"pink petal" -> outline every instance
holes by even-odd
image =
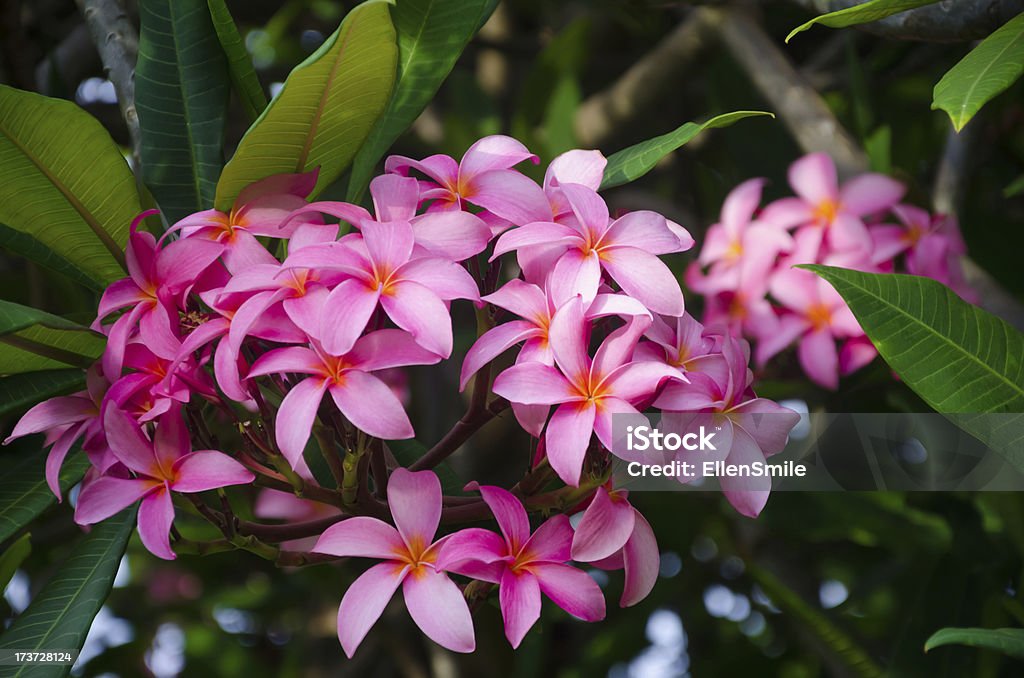
[[[441,547],[435,562],[435,568],[440,571],[452,571],[460,574],[464,571],[460,567],[467,563],[478,562],[489,564],[504,560],[508,555],[507,546],[503,538],[495,532],[481,528],[467,528],[448,536]]]
[[[475,642],[472,617],[462,591],[443,573],[426,566],[420,566],[410,572],[403,582],[403,591],[407,609],[418,627],[436,643],[454,652],[469,653],[475,649]]]
[[[683,244],[673,231],[669,229],[665,217],[654,212],[642,210],[629,213],[614,221],[602,240],[602,245],[626,245],[635,247],[656,255],[677,252],[683,250]]]
[[[491,329],[477,339],[466,355],[462,365],[460,379],[460,391],[464,389],[470,378],[480,369],[509,348],[538,334],[542,331],[531,323],[524,321],[512,321],[498,326]]]
[[[475,176],[469,181],[462,198],[469,202],[515,224],[528,224],[534,222],[547,221],[552,218],[551,209],[543,190],[529,178],[513,170],[491,170]]]
[[[758,217],[758,221],[771,227],[782,229],[787,229],[806,224],[814,220],[813,208],[804,199],[793,197],[788,197],[779,199],[767,205]]]
[[[754,439],[758,446],[767,457],[776,454],[785,449],[789,433],[799,422],[801,416],[796,412],[764,398],[755,398],[734,408],[732,412],[741,416],[734,418],[736,424],[742,427]]]
[[[414,235],[411,225],[407,222],[390,222],[385,224],[367,221],[362,226],[363,241],[376,268],[383,272],[392,272],[408,260],[412,252],[414,244]]]
[[[200,273],[216,260],[224,250],[224,245],[217,242],[195,238],[175,241],[166,246],[158,253],[156,261],[156,276],[173,293],[179,292],[193,284]]]
[[[650,315],[633,316],[626,325],[617,329],[607,336],[595,353],[591,369],[591,373],[595,379],[606,377],[629,361],[639,339],[652,322]]]
[[[327,528],[319,538],[311,551],[342,557],[362,557],[380,559],[394,559],[405,554],[407,549],[398,532],[395,528],[378,519],[364,516],[358,516],[345,519]]]
[[[528,159],[538,162],[537,156],[533,154],[519,141],[511,137],[503,135],[491,135],[482,138],[476,142],[467,150],[459,164],[460,178],[465,179],[487,171],[508,169]]]
[[[381,294],[379,290],[369,288],[363,281],[350,279],[341,282],[328,296],[324,302],[320,333],[321,340],[326,351],[332,355],[339,356],[348,352],[365,328],[378,304]]]
[[[262,317],[269,307],[290,295],[293,291],[286,289],[276,289],[278,290],[260,292],[247,299],[236,311],[231,320],[228,338],[233,348],[238,349],[254,324]]]
[[[450,260],[433,257],[423,257],[409,262],[398,269],[395,274],[396,278],[419,283],[443,300],[462,299],[479,300],[479,291],[477,282],[462,266]]]
[[[767,179],[756,178],[745,181],[734,188],[728,195],[723,203],[721,213],[721,222],[730,232],[735,233],[742,227],[748,224],[751,220],[760,203],[763,189]]]
[[[544,563],[531,566],[532,571],[536,577],[543,593],[565,611],[574,616],[585,621],[599,621],[605,617],[605,603],[603,595],[597,583],[586,573],[568,565],[552,563]]]
[[[506,490],[498,487],[485,485],[475,488],[479,490],[483,499],[493,514],[509,546],[509,551],[515,553],[526,543],[530,536],[530,526],[528,516],[520,500]],[[474,489],[472,485],[466,489]]]
[[[317,286],[308,289],[304,295],[284,299],[281,304],[281,308],[290,321],[309,338],[320,339],[321,321],[323,314],[323,308],[330,291],[327,287]],[[274,312],[278,309],[273,308],[260,319],[264,322],[277,323],[284,326],[280,318],[276,317]]]
[[[610,394],[625,401],[634,402],[645,398],[654,394],[661,383],[667,379],[680,377],[678,371],[671,366],[663,363],[649,362],[637,362],[624,365],[617,369],[609,375],[604,383]]]
[[[560,406],[556,409],[548,424],[545,436],[547,457],[551,466],[567,485],[578,486],[583,463],[594,428],[596,409],[593,404],[569,403]]]
[[[607,206],[604,201],[594,190],[577,184],[563,183],[560,187],[568,201],[578,221],[584,232],[590,232],[595,242],[609,228],[609,214]]]
[[[392,155],[385,160],[385,172],[390,173],[397,173],[407,177],[410,169],[415,169],[441,184],[453,184],[458,181],[459,165],[454,159],[448,156],[436,154],[419,161],[404,156]]]
[[[581,242],[580,234],[569,226],[547,222],[535,222],[524,225],[506,232],[500,236],[495,244],[494,251],[490,259],[491,261],[508,252],[519,249],[544,245],[568,245]]]
[[[491,238],[491,230],[478,216],[462,211],[432,212],[415,219],[413,225],[416,243],[434,255],[444,257],[457,262],[484,251]]]
[[[720,478],[722,490],[728,500],[739,513],[755,519],[766,504],[771,488],[771,476],[725,476]],[[754,439],[740,427],[734,427],[731,447],[726,461],[727,465],[747,465],[765,461],[765,457]]]
[[[245,466],[222,452],[208,450],[195,452],[184,457],[175,464],[176,480],[170,485],[173,491],[185,493],[204,491],[234,485],[253,483],[255,476]]]
[[[529,405],[549,405],[583,399],[580,395],[556,368],[538,363],[531,362],[514,365],[497,376],[492,388],[494,393],[512,402]]]
[[[587,345],[589,337],[589,327],[584,312],[585,308],[583,300],[578,296],[571,299],[554,314],[549,329],[548,340],[554,354],[555,362],[570,381],[577,384],[585,380],[591,371],[591,361],[587,351]]]
[[[830,245],[837,250],[862,252],[866,254],[870,252],[872,245],[872,239],[866,227],[860,219],[849,214],[841,213],[835,219],[827,232],[827,238]]]
[[[392,389],[377,377],[359,370],[352,369],[344,372],[339,382],[330,386],[329,391],[335,403],[344,416],[350,420],[353,425],[372,436],[387,440],[406,439],[414,437],[414,431],[402,404]]]
[[[417,282],[405,280],[393,285],[389,292],[381,296],[381,303],[390,318],[401,328],[409,332],[422,347],[444,358],[450,357],[453,342],[451,320],[447,307],[435,293]]]
[[[660,555],[654,532],[644,517],[634,509],[635,517],[634,530],[623,550],[625,577],[624,587],[620,602],[620,607],[629,607],[643,600],[652,590],[656,582],[660,568]]]
[[[810,333],[803,337],[798,347],[798,359],[804,371],[812,381],[827,389],[834,390],[838,387],[838,356],[835,341],[831,333],[826,330],[818,330]]]
[[[93,326],[93,330],[99,330],[98,321],[117,310],[137,303],[146,300],[147,296],[130,277],[114,282],[103,291],[97,310],[97,322]]]
[[[607,396],[599,399],[595,419],[594,430],[599,440],[607,449],[615,452],[617,456],[624,443],[623,431],[615,431],[614,422],[616,415],[640,416],[639,410],[627,401],[615,396]]]
[[[303,173],[285,173],[272,175],[251,184],[240,192],[236,201],[236,205],[243,205],[264,196],[272,196],[276,194],[285,194],[305,198],[314,190],[318,177],[318,169]]]
[[[160,485],[159,481],[136,479],[127,479],[108,476],[102,476],[84,484],[78,498],[74,518],[75,522],[80,525],[94,524],[108,518],[134,503],[155,487]]]
[[[771,278],[770,291],[773,296],[786,307],[795,311],[805,311],[817,302],[815,291],[816,285],[816,278],[814,274],[804,270],[791,269],[780,271]]]
[[[518,279],[510,281],[490,295],[483,297],[484,301],[511,312],[524,319],[536,322],[540,319],[547,318],[548,308],[544,290],[537,286]]]
[[[526,634],[539,618],[541,609],[541,590],[537,578],[529,572],[506,569],[501,580],[499,596],[506,636],[513,648],[517,648]]]
[[[905,185],[885,175],[869,173],[852,178],[843,185],[839,192],[839,196],[843,209],[857,216],[865,216],[886,210],[896,205],[906,192]]]
[[[573,560],[584,562],[591,562],[605,558],[622,549],[633,532],[636,512],[628,502],[622,499],[612,500],[603,486],[596,490],[591,503],[584,512],[582,520],[578,524],[573,537],[571,555]]]
[[[906,235],[906,229],[900,226],[890,225],[880,225],[869,228],[869,232],[872,240],[872,263],[876,265],[894,258],[904,251],[910,246],[910,242]]]
[[[411,547],[419,543],[419,548],[424,548],[432,542],[440,520],[442,497],[441,485],[436,475],[431,471],[411,472],[403,468],[398,468],[390,476],[387,489],[388,502],[393,519],[405,543]]]
[[[626,293],[644,303],[651,311],[675,317],[681,315],[684,310],[683,295],[676,278],[664,263],[654,255],[633,247],[615,247],[601,252],[604,268]]]
[[[517,403],[512,403],[511,407],[516,420],[529,435],[535,438],[540,438],[550,412],[550,406],[546,405],[525,405]]]
[[[387,329],[371,332],[358,339],[353,349],[346,355],[346,360],[350,362],[354,368],[367,372],[414,365],[431,365],[440,361],[440,356],[421,347],[408,332],[396,329]]]
[[[96,406],[89,398],[78,395],[67,396],[52,398],[39,403],[26,412],[18,422],[10,435],[4,440],[4,444],[8,444],[16,438],[73,423],[80,422],[96,415]]]
[[[760,338],[757,345],[756,359],[759,366],[763,366],[773,357],[787,348],[810,328],[810,324],[801,316],[789,314],[781,317],[777,325],[777,329],[775,333]]]
[[[579,249],[574,247],[567,250],[557,261],[547,277],[547,285],[551,298],[558,304],[579,295],[588,304],[596,297],[601,281],[601,269],[600,260],[596,251],[585,254]]]
[[[803,199],[815,204],[828,200],[835,200],[838,196],[838,185],[835,164],[827,154],[818,152],[806,155],[794,162],[790,167],[788,173],[789,182],[794,191]]]
[[[321,359],[314,351],[306,347],[292,346],[269,351],[260,357],[249,370],[247,377],[251,378],[271,374],[297,373],[325,375],[325,368]]]
[[[111,403],[104,408],[103,427],[107,442],[115,456],[131,470],[153,477],[160,477],[161,473],[151,444],[135,421],[121,409]]]
[[[599,188],[607,162],[606,158],[598,150],[580,150],[576,149],[565,152],[553,159],[546,170],[544,183],[545,187],[567,183],[581,184],[595,191]]]
[[[867,337],[854,337],[844,343],[840,351],[839,358],[841,374],[845,376],[853,373],[872,362],[878,354],[877,350]]]
[[[370,184],[370,189],[377,218],[380,222],[401,221],[408,222],[414,217],[419,200],[419,182],[415,179],[392,174],[376,176]]]
[[[45,476],[48,486],[60,503],[62,499],[59,476],[62,465],[71,447],[82,433],[81,427],[71,427],[55,441],[48,454],[45,464]]]
[[[161,559],[173,560],[177,557],[170,546],[169,535],[170,529],[174,519],[174,508],[170,493],[166,486],[162,486],[143,497],[138,512],[138,532],[143,545],[152,553]]]
[[[337,627],[340,642],[347,656],[351,658],[370,629],[379,618],[390,600],[408,572],[408,567],[396,562],[384,562],[370,568],[354,581],[346,592],[339,607]]]
[[[192,451],[189,432],[185,425],[180,407],[176,407],[160,418],[154,435],[152,447],[158,463],[163,472],[162,477],[168,478],[173,465],[182,457]]]
[[[347,244],[339,242],[328,243],[304,247],[290,254],[282,266],[286,269],[292,268],[340,271],[350,275],[368,279],[371,264],[362,254]]]
[[[571,546],[573,538],[573,529],[567,516],[563,514],[558,514],[543,522],[524,545],[521,553],[518,558],[520,562],[527,561],[531,563],[540,562],[564,562],[570,559]]]
[[[299,382],[288,392],[282,401],[277,415],[275,435],[277,445],[294,469],[299,465],[311,432],[318,408],[329,383],[324,378],[310,377]]]

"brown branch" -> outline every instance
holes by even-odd
[[[419,459],[409,466],[409,470],[414,471],[433,468],[439,464],[456,451],[478,430],[502,411],[508,407],[508,402],[502,399],[495,401],[481,411],[477,411],[471,406],[466,413],[445,435],[441,440]]]
[[[273,542],[286,541],[319,535],[331,526],[347,518],[345,515],[335,515],[302,522],[271,525],[242,520],[237,521],[237,529],[240,534],[254,536],[262,540]]]

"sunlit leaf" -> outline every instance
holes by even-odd
[[[901,12],[935,3],[939,0],[870,0],[844,9],[818,16],[793,29],[786,38],[787,43],[797,34],[806,30],[817,24],[835,28],[840,28],[873,22]]]
[[[956,130],[960,131],[981,108],[987,102],[1011,86],[1024,72],[1024,12],[991,34],[943,76],[934,88],[932,109],[941,109],[947,112]]]
[[[646,174],[665,156],[686,144],[704,130],[725,127],[745,118],[756,116],[766,116],[775,117],[772,113],[760,111],[737,111],[716,116],[703,123],[687,122],[673,131],[645,141],[617,152],[609,157],[601,186],[602,190],[628,183]]]
[[[0,375],[7,375],[70,367],[87,367],[102,354],[106,342],[103,336],[87,328],[65,319],[34,308],[0,300]]]

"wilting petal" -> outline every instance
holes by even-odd
[[[835,164],[827,154],[818,152],[806,155],[794,162],[790,167],[788,173],[789,182],[794,191],[802,198],[810,203],[815,204],[828,200],[834,201],[838,196],[838,185]]]
[[[309,438],[318,408],[329,382],[319,377],[310,377],[293,386],[281,403],[276,420],[275,438],[280,450],[294,469],[300,462],[304,449]]]
[[[467,653],[475,650],[475,642],[472,618],[462,591],[442,572],[437,572],[426,566],[420,566],[410,572],[403,582],[403,591],[407,609],[419,628],[436,643],[454,652]]]
[[[571,559],[581,562],[591,562],[605,558],[622,549],[633,532],[636,512],[625,499],[612,499],[604,487],[598,487],[591,503],[584,512],[582,520],[578,523],[572,541]]]
[[[515,365],[502,372],[495,380],[492,389],[494,393],[515,403],[530,405],[549,405],[584,399],[555,367],[538,363],[530,362]]]
[[[484,250],[491,238],[490,228],[476,215],[461,211],[431,212],[415,219],[413,225],[416,243],[433,254],[456,261],[461,261]]]
[[[469,380],[480,368],[489,363],[506,350],[518,343],[538,335],[542,330],[531,323],[524,321],[512,321],[493,328],[480,336],[467,353],[462,365],[460,379],[460,390],[464,389]]]
[[[365,372],[353,369],[344,372],[339,383],[332,384],[329,388],[332,397],[339,410],[358,428],[372,436],[388,440],[406,439],[414,436],[414,431],[401,402],[390,388],[378,378]]]
[[[541,609],[541,590],[536,577],[529,572],[506,569],[501,579],[499,596],[506,636],[513,648],[517,648],[526,634],[539,618]]]
[[[495,532],[481,528],[468,528],[453,534],[446,538],[439,551],[435,564],[436,570],[445,570],[462,573],[460,566],[468,562],[476,561],[488,564],[504,560],[508,555],[507,546],[503,538]]]
[[[870,215],[890,208],[897,204],[907,190],[902,183],[882,174],[869,173],[857,176],[844,183],[839,193],[842,206],[844,210],[858,216]]]
[[[683,296],[677,280],[665,264],[654,255],[633,247],[614,247],[602,252],[603,265],[610,275],[622,288],[626,293],[637,299],[654,312],[675,317],[681,315],[684,310]]]
[[[175,465],[176,479],[170,486],[173,491],[185,493],[198,492],[229,486],[252,483],[255,478],[254,474],[236,460],[218,451],[198,451],[181,458]]]
[[[477,175],[471,179],[463,196],[465,200],[515,224],[528,224],[534,222],[550,220],[552,218],[551,209],[543,190],[529,178],[513,170],[493,170]]]
[[[163,559],[174,560],[176,556],[170,546],[169,535],[170,529],[174,519],[174,508],[169,489],[164,485],[147,494],[142,500],[138,512],[138,529],[140,538],[144,546],[153,554]]]
[[[540,525],[523,547],[519,559],[531,562],[564,562],[570,559],[570,554],[573,535],[573,529],[567,515],[561,514],[553,516]]]
[[[838,356],[835,341],[831,333],[826,330],[818,330],[805,335],[798,346],[798,358],[802,368],[811,380],[825,388],[835,390],[838,386]]]
[[[106,519],[133,504],[155,487],[160,485],[159,481],[136,479],[126,479],[109,476],[101,476],[83,485],[75,510],[74,521],[80,525],[90,525]]]
[[[385,562],[371,567],[352,583],[342,599],[339,609],[337,626],[339,639],[347,656],[351,658],[359,645],[373,625],[379,618],[393,595],[408,572],[408,567],[396,562]]]
[[[542,592],[566,612],[585,621],[599,621],[605,617],[605,603],[603,595],[597,583],[586,573],[568,565],[553,563],[544,563],[531,566],[531,570],[538,581]]]
[[[381,296],[381,302],[389,317],[401,328],[409,332],[420,345],[444,358],[450,356],[453,344],[451,321],[448,309],[437,295],[426,287],[418,283],[410,281],[403,281],[393,285],[391,293]]]
[[[381,559],[395,559],[406,552],[406,547],[397,529],[378,519],[364,516],[356,516],[341,521],[327,528],[312,548],[313,552],[343,557],[363,557]]]
[[[644,517],[634,509],[635,517],[634,530],[623,550],[625,577],[624,587],[620,602],[620,607],[629,607],[643,600],[652,590],[656,582],[660,568],[660,555],[654,532]]]
[[[463,267],[453,261],[434,257],[424,257],[409,262],[396,271],[395,278],[416,282],[427,288],[443,300],[462,299],[479,300],[479,291],[476,281]]]
[[[481,496],[492,512],[509,546],[509,551],[516,553],[526,542],[530,536],[530,526],[528,516],[520,500],[506,490],[493,486],[477,486],[472,482],[466,489],[470,490],[479,489]]]
[[[583,463],[594,428],[596,409],[593,404],[577,403],[568,403],[558,407],[549,421],[545,436],[547,457],[551,466],[567,485],[578,486]]]
[[[343,355],[350,350],[359,336],[365,328],[378,304],[381,294],[379,290],[369,288],[363,281],[350,279],[341,282],[326,298],[323,308],[320,335],[324,347],[331,355]],[[343,318],[345,322],[338,322]]]

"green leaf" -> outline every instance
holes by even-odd
[[[227,59],[219,41],[205,0],[141,0],[139,4],[140,18],[139,54],[136,72],[136,101],[141,132],[140,155],[143,177],[168,222],[173,223],[189,214],[212,207],[217,183],[223,164],[223,147],[230,88]]]
[[[1003,190],[1003,198],[1009,198],[1021,193],[1024,192],[1024,175],[1019,176]]]
[[[787,43],[796,35],[818,24],[834,28],[841,28],[878,21],[892,15],[938,2],[938,0],[870,0],[860,4],[816,17],[793,29],[786,38]]]
[[[608,162],[600,189],[603,190],[634,181],[654,168],[660,159],[683,146],[705,129],[726,127],[742,119],[755,116],[769,116],[775,118],[772,113],[760,111],[737,111],[716,116],[703,123],[687,122],[673,131],[634,145],[615,153],[608,158]]]
[[[1024,72],[1024,12],[992,33],[943,76],[934,87],[932,109],[941,109],[947,112],[955,129],[959,132],[981,108],[987,102],[1011,86]]]
[[[319,167],[320,173],[314,195],[338,178],[348,167],[387,105],[395,78],[398,48],[386,0],[369,0],[352,9],[337,30],[311,55],[290,73],[281,91],[244,135],[233,157],[224,169],[217,187],[216,208],[228,211],[241,190],[250,184],[273,174],[303,172]]]
[[[88,367],[101,355],[105,345],[105,337],[91,330],[65,319],[34,308],[0,300],[0,375],[8,375],[52,369],[71,367]]]
[[[222,48],[227,58],[230,77],[243,108],[251,120],[255,120],[267,106],[268,101],[254,69],[252,61],[237,27],[233,20],[224,0],[208,0],[208,6],[216,33]]]
[[[129,508],[94,527],[52,577],[24,612],[18,616],[0,638],[0,649],[38,651],[69,649],[81,649],[94,618],[109,594],[135,522],[135,508]],[[13,678],[68,675],[71,667],[66,665],[24,665],[9,676]]]
[[[57,253],[28,233],[21,232],[0,223],[0,248],[4,248],[33,262],[52,271],[62,274],[77,283],[97,291],[102,291],[103,287],[98,281],[86,274],[78,267]]]
[[[81,369],[58,369],[35,372],[31,372],[0,378],[0,418],[22,410],[46,398],[66,394],[83,386],[85,381],[85,375]]]
[[[927,652],[937,647],[954,644],[994,650],[1013,657],[1024,659],[1024,629],[1008,628],[992,629],[970,628],[955,628],[951,627],[941,629],[934,633],[925,643],[924,650]]]
[[[962,300],[946,286],[929,278],[898,274],[875,274],[818,265],[800,266],[819,274],[840,293],[881,355],[910,388],[938,412],[949,415],[953,421],[986,444],[1007,455],[1010,462],[1024,469],[1024,447],[1021,432],[1024,415],[1019,414],[994,427],[991,418],[979,417],[977,413],[1024,413],[1024,336],[1001,319]]]
[[[72,103],[0,85],[0,221],[18,232],[27,234],[76,267],[102,287],[124,276],[123,253],[131,221],[141,210],[136,183],[125,159],[104,128],[94,117]]]
[[[348,192],[348,200],[358,200],[368,184],[376,164],[398,137],[421,113],[448,75],[470,39],[489,17],[497,4],[497,0],[398,0],[392,12],[398,43],[398,73],[393,93],[384,116],[379,119],[354,160]]]
[[[26,533],[12,544],[6,548],[0,556],[0,591],[5,590],[15,572],[21,565],[31,552],[31,535]]]
[[[424,444],[414,438],[405,440],[390,440],[385,443],[401,465],[407,467],[424,455],[428,450]],[[447,462],[442,462],[431,470],[437,475],[441,483],[442,491],[445,495],[459,496],[465,494],[463,489],[466,483],[458,476]]]
[[[5,541],[55,503],[56,499],[48,487],[44,476],[46,451],[22,456],[9,452],[0,456],[4,464],[4,472],[0,478],[0,543]],[[86,454],[72,450],[63,464],[60,476],[61,491],[65,493],[82,478],[90,465]]]

